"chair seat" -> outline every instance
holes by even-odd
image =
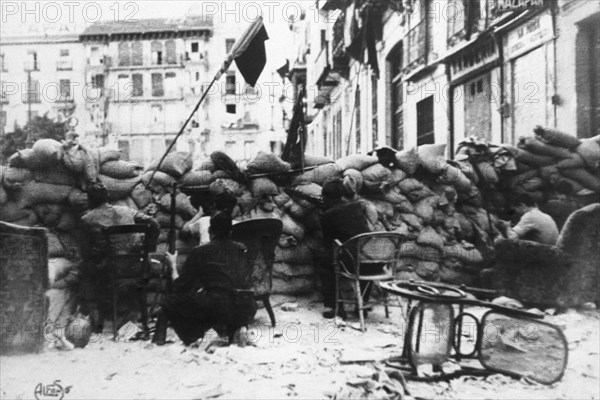
[[[364,275],[358,276],[350,274],[346,274],[342,272],[340,275],[346,278],[355,280],[364,281],[372,281],[383,280],[392,279],[394,278],[393,274],[371,275]]]

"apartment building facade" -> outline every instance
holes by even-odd
[[[306,24],[308,46],[306,67],[308,115],[309,151],[336,157],[385,145],[400,149],[430,143],[447,143],[450,155],[459,142],[469,136],[476,136],[496,143],[517,141],[519,136],[530,135],[535,124],[555,127],[581,137],[598,135],[598,125],[598,22],[600,7],[596,2],[557,0],[434,0],[380,1],[370,0],[346,1],[316,1],[320,22]]]

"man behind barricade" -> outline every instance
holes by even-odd
[[[530,196],[522,195],[517,198],[513,207],[513,210],[520,219],[516,226],[511,228],[506,223],[506,237],[509,239],[516,239],[527,240],[549,245],[555,245],[558,239],[559,233],[558,228],[552,217],[544,213],[538,209],[537,205]]]
[[[230,239],[232,223],[230,214],[222,211],[210,219],[210,242],[196,247],[183,264],[180,275],[176,267],[176,255],[167,253],[167,259],[172,268],[173,286],[173,294],[166,297],[162,304],[162,309],[177,334],[186,346],[202,338],[207,331],[212,328],[220,335],[227,333],[232,341],[234,332],[239,335],[256,312],[256,305],[252,295],[243,298],[237,295],[236,289],[248,289],[251,285],[250,280],[240,278],[244,275],[236,272],[247,267],[247,250],[244,245]]]
[[[109,314],[111,308],[110,297],[110,275],[105,262],[107,245],[102,232],[103,228],[118,225],[141,224],[149,224],[153,229],[155,236],[150,242],[156,242],[160,228],[157,222],[151,217],[139,211],[134,210],[128,207],[112,205],[108,203],[108,193],[106,187],[99,181],[95,181],[87,191],[90,210],[85,213],[81,218],[83,229],[82,257],[83,261],[81,269],[83,308],[83,312],[91,317],[92,328],[94,332],[101,332],[104,320]],[[133,247],[141,245],[138,238],[132,237],[131,240],[120,240],[117,245],[124,251]]]

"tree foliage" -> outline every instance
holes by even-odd
[[[55,122],[45,114],[42,116],[35,116],[29,123],[22,127],[15,125],[13,132],[7,134],[0,138],[0,157],[2,162],[17,151],[25,148],[28,134],[31,131],[31,138],[32,142],[45,138],[50,138],[59,141],[64,140],[68,129],[65,122]]]

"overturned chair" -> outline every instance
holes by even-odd
[[[600,240],[600,202],[579,209],[570,215],[561,231],[557,244],[553,246],[529,241],[505,239],[499,241],[496,246],[496,264],[490,272],[490,278],[495,289],[505,296],[515,298],[525,303],[543,306],[564,308],[581,305],[587,302],[599,302],[598,285],[600,266],[599,244]]]
[[[265,308],[269,315],[272,326],[275,326],[276,322],[275,316],[270,301],[270,296],[272,288],[272,274],[275,255],[274,254],[278,241],[282,231],[282,224],[281,220],[272,218],[265,218],[245,221],[233,225],[232,230],[231,239],[235,241],[243,244],[247,247],[248,251],[247,255],[249,268],[251,269],[251,281],[255,299],[263,302]]]

